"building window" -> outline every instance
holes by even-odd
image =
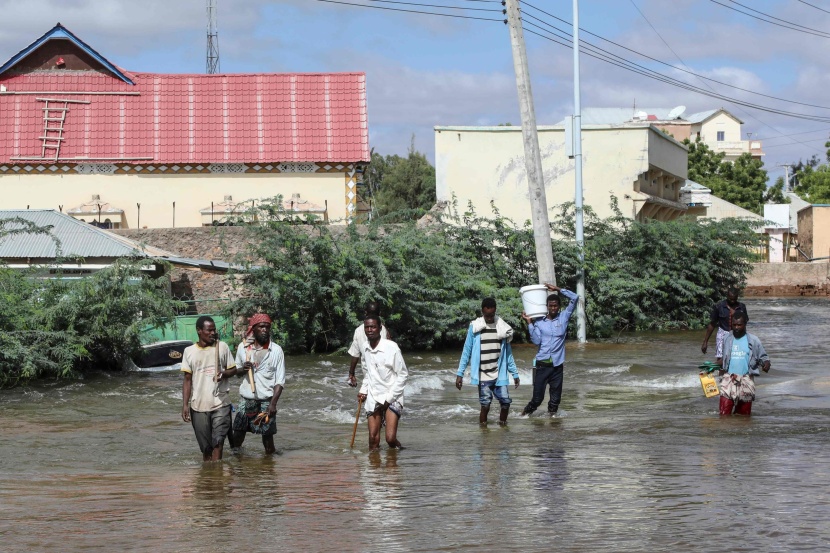
[[[717,141],[720,142],[724,141],[725,139],[725,132],[723,131],[717,131]]]

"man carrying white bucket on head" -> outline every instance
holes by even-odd
[[[544,400],[545,388],[550,387],[548,413],[553,416],[558,410],[561,399],[563,380],[564,359],[565,359],[564,343],[570,318],[577,305],[578,297],[576,293],[545,283],[545,287],[552,293],[547,297],[547,316],[532,319],[523,311],[522,316],[528,324],[531,342],[539,346],[534,362],[533,395],[531,400],[524,409],[521,416],[527,416],[534,412]],[[571,301],[562,312],[559,292]]]

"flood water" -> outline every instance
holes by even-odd
[[[713,335],[708,357],[699,352],[703,332],[623,334],[618,341],[568,346],[563,401],[559,417],[516,417],[531,394],[529,363],[535,350],[522,346],[514,348],[522,379],[508,426],[479,428],[476,390],[467,384],[459,393],[453,383],[460,351],[406,353],[410,379],[399,436],[406,449],[369,454],[363,417],[354,451],[348,448],[356,406],[355,391],[344,384],[349,360],[344,356],[301,356],[287,358],[288,378],[278,414],[277,456],[265,457],[259,437],[249,435],[241,454],[226,453],[224,462],[203,464],[190,425],[181,422],[181,375],[173,370],[98,376],[71,383],[45,383],[0,393],[0,551],[78,551],[542,551],[826,551],[830,542],[830,412],[827,332],[830,306],[825,299],[748,299],[749,331],[758,334],[772,358],[772,372],[759,378],[752,418],[718,417],[716,399],[704,399],[695,368],[714,353]]]

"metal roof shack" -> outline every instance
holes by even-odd
[[[25,224],[15,220],[26,221],[37,227],[49,229],[49,234],[37,234],[25,233],[0,236],[0,260],[11,268],[22,269],[39,266],[46,266],[52,274],[60,272],[65,274],[82,275],[90,274],[107,267],[120,258],[140,259],[167,258],[174,254],[157,248],[140,244],[77,220],[70,216],[53,210],[0,210],[0,220],[3,230],[23,229]],[[151,263],[147,267],[147,272],[156,273],[159,267]]]

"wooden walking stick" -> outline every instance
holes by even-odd
[[[250,367],[247,372],[248,372],[248,377],[251,391],[256,399],[255,381],[254,380],[253,371]],[[246,348],[246,363],[250,362],[250,346]]]
[[[359,396],[358,401],[358,406],[356,414],[352,437],[351,438],[350,449],[353,448],[359,421],[359,416],[362,408],[363,398]]]

